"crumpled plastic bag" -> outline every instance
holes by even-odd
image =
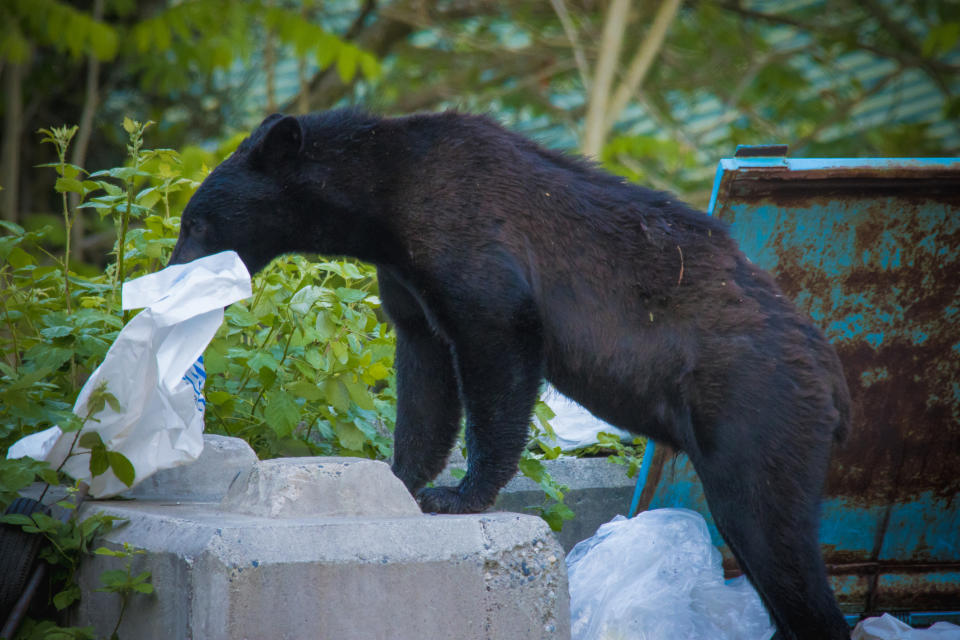
[[[868,618],[859,622],[852,633],[851,640],[960,640],[960,626],[945,622],[938,622],[926,629],[915,629],[891,615],[886,613],[879,617]]]
[[[159,470],[193,462],[203,450],[204,405],[203,386],[206,378],[201,355],[223,321],[225,306],[252,295],[250,275],[236,252],[227,251],[168,268],[122,284],[122,309],[144,308],[120,332],[101,365],[91,375],[79,393],[72,412],[81,417],[88,415],[87,404],[93,391],[103,382],[119,402],[119,412],[108,405],[83,427],[82,432],[96,431],[110,451],[121,452],[133,464],[136,484]],[[64,433],[56,426],[17,441],[8,451],[7,458],[29,457],[48,460],[55,468],[65,460],[77,433]],[[67,460],[62,469],[74,478],[87,483],[94,498],[108,497],[129,489],[110,469],[91,480],[88,455],[74,455]],[[73,451],[83,454],[90,451],[77,446]]]
[[[577,403],[563,395],[552,386],[548,386],[541,399],[548,405],[556,416],[549,422],[557,437],[552,443],[563,451],[570,451],[598,443],[597,435],[601,432],[611,433],[618,436],[622,440],[631,441],[636,435],[607,423],[594,416],[586,409]]]
[[[701,640],[769,640],[775,630],[758,594],[743,576],[725,583],[720,553],[711,542],[706,523],[700,514],[687,509],[656,509],[642,512],[632,519],[619,516],[600,527],[594,536],[577,544],[567,557],[571,610],[571,630],[573,640]]]

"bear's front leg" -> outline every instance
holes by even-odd
[[[393,322],[396,333],[395,369],[398,400],[394,440],[393,472],[414,495],[443,470],[459,429],[462,412],[450,346],[434,332],[419,302],[389,270],[381,267],[378,271],[380,294],[384,307]]]
[[[416,495],[423,511],[442,513],[473,513],[483,511],[492,505],[502,487],[515,475],[522,452],[528,440],[528,426],[543,374],[542,338],[539,326],[530,308],[506,309],[485,318],[482,311],[471,316],[454,334],[453,347],[461,394],[467,417],[466,440],[468,455],[468,471],[457,487],[437,487],[422,490]]]

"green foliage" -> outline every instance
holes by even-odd
[[[557,437],[548,421],[556,416],[546,403],[538,399],[534,412],[534,419],[531,423],[532,436],[530,446],[524,450],[519,465],[519,472],[539,485],[544,492],[543,502],[538,505],[528,505],[526,508],[535,512],[548,523],[552,530],[558,531],[562,530],[563,523],[574,518],[576,514],[564,502],[565,493],[569,491],[569,487],[558,483],[549,473],[541,460],[556,459],[561,453],[560,448],[552,444]]]
[[[262,458],[283,455],[349,455],[384,458],[391,454],[395,396],[392,385],[393,331],[380,319],[374,268],[348,261],[312,262],[298,255],[278,259],[255,280],[254,298],[231,305],[226,312],[226,321],[206,352],[207,386],[207,428],[247,439]]]
[[[247,438],[262,457],[311,453],[356,455],[385,458],[390,455],[395,396],[392,384],[393,335],[380,317],[374,268],[348,261],[311,262],[299,256],[278,259],[254,280],[255,298],[231,306],[206,355],[209,429]],[[0,349],[6,355],[0,362],[0,444],[8,446],[17,438],[57,423],[67,431],[79,429],[81,422],[69,409],[84,379],[99,364],[126,319],[119,309],[119,285],[126,279],[155,271],[166,263],[179,231],[179,208],[196,185],[207,170],[204,164],[185,176],[180,155],[171,149],[145,150],[144,133],[151,124],[124,119],[123,127],[129,138],[127,165],[90,173],[64,161],[72,131],[66,127],[42,131],[45,140],[56,144],[59,162],[43,165],[57,169],[56,190],[80,196],[79,208],[93,208],[116,223],[115,261],[103,274],[82,278],[71,270],[66,258],[46,253],[43,242],[49,230],[27,231],[13,223],[1,223],[5,235],[0,236]],[[91,468],[96,472],[111,468],[124,481],[132,479],[126,461],[89,437],[80,443],[91,450]],[[102,390],[90,400],[92,409],[117,400]],[[68,226],[73,215],[64,197],[64,226]]]
[[[628,477],[635,478],[641,465],[646,445],[646,439],[641,437],[634,438],[630,444],[624,444],[618,435],[605,432],[600,432],[597,437],[597,444],[580,449],[577,453],[582,456],[604,456],[612,463],[625,466]]]
[[[94,19],[86,13],[58,0],[5,0],[0,6],[0,62],[7,60],[14,63],[24,62],[30,55],[31,42],[49,46],[76,59],[84,53],[90,53],[100,60],[110,60],[116,55],[118,47],[118,33],[116,28]]]

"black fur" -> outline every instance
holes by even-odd
[[[534,401],[543,377],[605,421],[686,451],[700,475],[717,525],[786,638],[847,638],[847,627],[829,589],[817,542],[819,500],[832,444],[843,439],[850,424],[850,402],[839,360],[820,332],[785,299],[771,278],[744,258],[722,223],[665,194],[629,184],[580,159],[547,150],[483,117],[453,113],[384,119],[350,110],[297,117],[271,116],[205,180],[183,213],[181,234],[170,262],[183,262],[221,250],[235,249],[253,273],[279,254],[299,251],[353,256],[377,264],[383,305],[397,327],[398,406],[394,470],[427,511],[459,513],[485,510],[516,471]],[[458,487],[423,488],[442,470],[465,411],[470,468]]]

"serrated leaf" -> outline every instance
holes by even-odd
[[[347,363],[349,356],[349,351],[347,345],[342,342],[333,342],[330,346],[335,357],[341,365]]]
[[[350,397],[357,406],[365,410],[375,410],[374,406],[368,390],[365,385],[356,382],[348,381],[343,381]]]
[[[264,399],[264,416],[270,428],[280,437],[284,437],[290,435],[298,423],[300,415],[299,408],[295,402],[287,392],[280,390],[276,390],[265,394]]]
[[[322,296],[324,291],[321,287],[313,285],[309,285],[302,288],[291,297],[289,304],[289,308],[295,312],[302,315],[306,314],[317,300]]]
[[[357,302],[367,297],[367,293],[362,290],[344,287],[340,287],[335,290],[336,295],[341,301],[349,304]]]
[[[68,336],[73,332],[73,327],[62,325],[43,328],[40,331],[41,335],[50,339]]]
[[[351,423],[339,422],[334,425],[334,430],[343,448],[353,451],[361,451],[367,439],[360,429]]]
[[[324,396],[324,391],[319,386],[308,380],[300,379],[286,386],[287,391],[295,395],[308,401],[316,401],[321,400]]]
[[[334,407],[334,409],[341,413],[345,413],[349,410],[350,404],[350,399],[349,394],[340,379],[330,378],[325,383],[324,388],[328,404]]]

